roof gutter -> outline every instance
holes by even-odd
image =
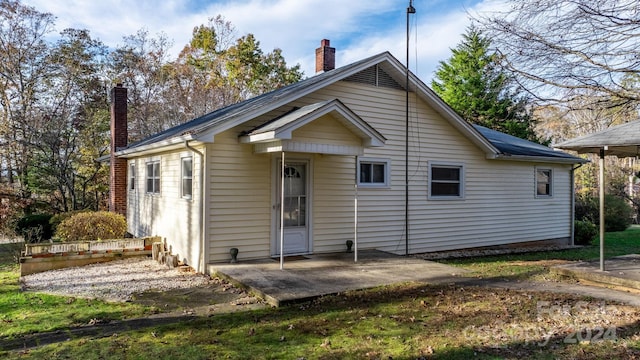
[[[518,161],[531,162],[546,162],[566,164],[582,164],[590,162],[589,160],[578,158],[577,157],[571,158],[561,158],[541,156],[514,155],[513,155],[501,153],[486,157],[489,159],[504,160]]]
[[[184,143],[195,139],[192,134],[188,134],[181,136],[172,138],[162,141],[140,146],[136,146],[117,151],[115,155],[118,157],[122,157],[126,158],[135,155],[143,155],[148,152],[155,151],[161,148],[174,146],[175,147],[182,147]]]

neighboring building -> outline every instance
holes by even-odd
[[[126,208],[113,206],[126,214],[130,232],[135,236],[158,235],[165,238],[173,253],[200,272],[208,272],[207,264],[230,261],[229,248],[239,248],[239,260],[265,258],[280,254],[280,235],[284,237],[284,254],[344,252],[346,240],[357,238],[358,249],[373,249],[400,254],[417,253],[551,240],[569,243],[572,237],[573,211],[573,166],[585,160],[552,149],[465,122],[421,81],[409,73],[408,204],[405,191],[406,68],[386,52],[334,70],[334,50],[325,39],[316,53],[319,75],[208,114],[141,141],[114,149],[115,159],[126,159],[127,166],[119,166],[113,177],[121,179],[111,201],[126,198]],[[115,113],[124,105],[114,104]],[[114,93],[127,90],[116,86]]]

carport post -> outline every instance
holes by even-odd
[[[280,200],[280,270],[283,270],[284,264],[284,248],[283,250],[284,242],[284,201],[285,163],[285,153],[286,152],[282,151],[281,156],[281,177]]]
[[[605,220],[604,214],[605,198],[605,156],[605,150],[607,150],[607,146],[602,147],[599,152],[600,160],[599,158],[600,171],[599,175],[600,179],[599,190],[599,200],[600,204],[599,213],[599,217],[600,225],[599,230],[600,252],[600,270],[605,272],[604,251],[604,242]]]

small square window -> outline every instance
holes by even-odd
[[[536,171],[536,197],[552,197],[552,169],[541,169],[537,168]]]
[[[181,185],[182,197],[187,198],[192,198],[193,185],[192,180],[193,167],[192,156],[187,158],[182,158],[181,175]]]
[[[464,169],[462,165],[454,164],[447,164],[429,163],[429,198],[440,198],[444,199],[459,198],[463,198],[464,193],[463,189],[464,183]]]
[[[389,160],[358,158],[358,185],[366,187],[389,187]]]
[[[160,192],[160,161],[154,161],[146,164],[146,193],[159,194]]]

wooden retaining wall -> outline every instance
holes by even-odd
[[[20,260],[20,268],[21,276],[52,270],[70,267],[82,266],[94,263],[106,262],[134,256],[151,256],[153,243],[162,243],[161,237],[147,237],[146,238],[118,239],[99,241],[89,241],[58,243],[38,244],[26,244],[24,253]]]

